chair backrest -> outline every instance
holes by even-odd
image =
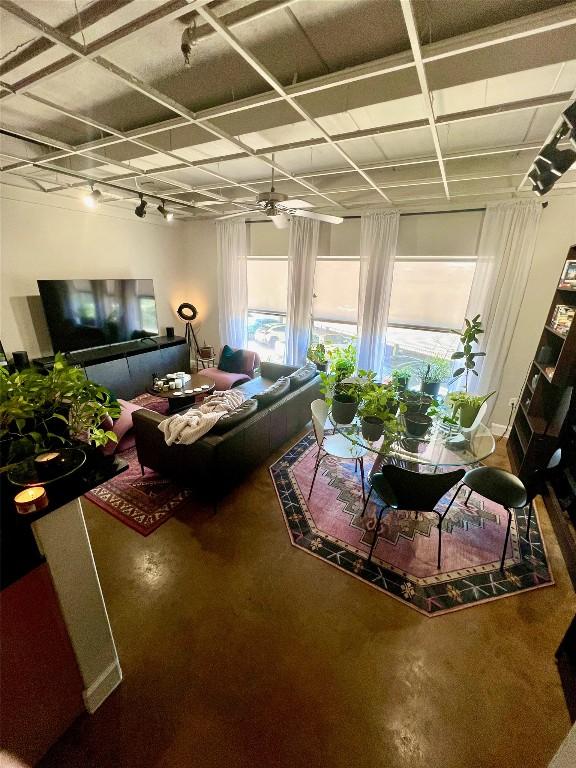
[[[528,501],[531,502],[536,496],[545,490],[544,485],[545,481],[553,475],[555,470],[561,467],[562,463],[562,449],[558,448],[551,457],[546,466],[535,470],[529,478],[524,483],[527,491]]]
[[[316,399],[311,404],[311,412],[314,431],[318,445],[321,446],[324,438],[326,420],[328,416],[328,407],[325,401],[321,399]]]
[[[393,465],[384,465],[380,472],[372,477],[376,492],[378,491],[376,478],[379,473],[394,491],[400,509],[409,509],[417,511],[432,511],[444,495],[463,478],[466,470],[462,469],[450,472],[432,474],[415,472]]]

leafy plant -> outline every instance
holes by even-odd
[[[322,365],[326,364],[327,360],[326,349],[324,344],[320,342],[310,345],[307,352],[307,356],[310,361],[318,365]]]
[[[362,371],[361,374],[369,373],[367,377],[363,377],[365,381],[361,393],[361,401],[357,412],[361,418],[372,417],[377,417],[383,421],[383,442],[380,450],[389,448],[396,438],[400,430],[397,413],[405,410],[404,404],[400,402],[396,388],[392,383],[380,384],[374,381],[375,376],[373,372]]]
[[[465,390],[467,393],[468,388],[469,374],[479,376],[475,368],[477,358],[485,356],[485,352],[473,352],[473,344],[478,344],[478,336],[484,332],[482,326],[479,313],[471,320],[465,318],[465,326],[461,332],[452,331],[459,334],[462,349],[454,353],[451,357],[452,360],[463,360],[463,366],[457,369],[453,374],[454,380],[465,374]]]
[[[416,374],[422,383],[442,383],[448,381],[452,375],[451,370],[451,364],[449,360],[439,357],[433,357],[427,361],[423,361],[416,367]]]
[[[413,372],[413,365],[406,364],[397,368],[393,369],[392,374],[392,380],[398,387],[401,383],[405,383],[408,379],[409,380]]]
[[[116,434],[101,427],[106,415],[116,419],[120,414],[120,406],[111,396],[107,389],[87,380],[82,370],[69,365],[62,354],[56,354],[52,370],[45,374],[35,367],[11,374],[0,367],[0,439],[7,450],[7,465],[56,443],[65,444],[79,439],[98,446],[105,445],[109,440],[117,441]]]
[[[329,364],[327,372],[321,372],[320,375],[322,383],[321,391],[325,396],[326,402],[330,406],[333,396],[337,389],[341,391],[340,386],[342,381],[352,375],[355,369],[356,353],[355,345],[351,344],[345,347],[337,347],[327,352],[327,356]]]

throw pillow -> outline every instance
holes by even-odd
[[[314,378],[317,374],[317,369],[315,363],[309,363],[291,374],[288,378],[290,379],[290,389],[293,391],[299,388]]]
[[[256,394],[252,397],[258,401],[258,409],[261,410],[279,399],[290,392],[290,381],[288,377],[281,377],[273,384],[265,390]]]
[[[244,373],[245,361],[244,350],[238,350],[234,351],[230,346],[225,345],[222,350],[218,367],[221,370],[228,373]]]

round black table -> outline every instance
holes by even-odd
[[[200,374],[191,374],[191,378],[187,380],[184,386],[176,389],[162,390],[157,390],[152,386],[147,387],[147,392],[152,395],[168,399],[168,412],[170,413],[194,404],[198,398],[202,398],[214,392],[216,385],[214,381]]]

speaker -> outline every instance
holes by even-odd
[[[174,338],[175,334],[174,327],[166,327],[166,336],[169,338]]]
[[[30,365],[27,351],[14,351],[13,354],[13,363],[15,367],[18,371],[21,371],[31,366]]]

